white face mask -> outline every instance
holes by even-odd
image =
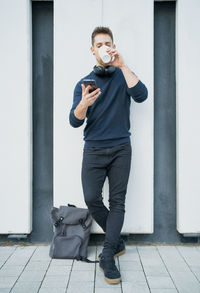
[[[104,45],[102,46],[98,49],[100,58],[101,58],[104,63],[108,63],[114,60],[114,56],[112,57],[106,52],[106,48],[107,49],[111,47]]]

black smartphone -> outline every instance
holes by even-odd
[[[93,79],[83,79],[83,83],[85,86],[86,88],[88,85],[92,85],[90,86],[93,88],[89,89],[89,93],[90,93],[95,90],[97,89],[96,81]]]

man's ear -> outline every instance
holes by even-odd
[[[114,50],[116,47],[116,45],[114,43],[113,46]]]
[[[90,48],[90,50],[94,56],[95,53],[94,52],[94,49],[92,45]]]

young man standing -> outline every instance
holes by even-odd
[[[82,125],[87,117],[87,123],[84,129],[84,144],[81,177],[85,202],[94,220],[98,223],[105,233],[105,239],[102,252],[99,256],[100,261],[99,264],[100,268],[104,273],[105,280],[110,284],[120,283],[121,277],[120,273],[115,264],[115,257],[125,253],[125,244],[120,234],[124,222],[125,204],[125,198],[130,171],[132,152],[132,148],[130,140],[130,108],[131,96],[136,102],[140,103],[146,100],[148,95],[148,91],[146,87],[138,77],[128,68],[113,42],[113,35],[111,31],[108,27],[96,27],[93,32],[91,37],[92,45],[90,49],[96,58],[96,64],[91,72],[77,83],[74,90],[73,104],[69,116],[69,122],[74,127],[78,127]],[[109,209],[103,204],[102,190],[106,177],[108,177],[109,185]],[[106,52],[115,59],[105,64],[100,57],[98,49],[105,45],[109,47]],[[89,93],[90,85],[85,87],[83,83],[83,79],[95,79],[98,88]]]

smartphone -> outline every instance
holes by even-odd
[[[86,88],[88,85],[92,85],[90,86],[93,88],[89,89],[89,93],[90,93],[95,90],[97,89],[96,81],[93,79],[83,79],[83,83],[85,86]]]

